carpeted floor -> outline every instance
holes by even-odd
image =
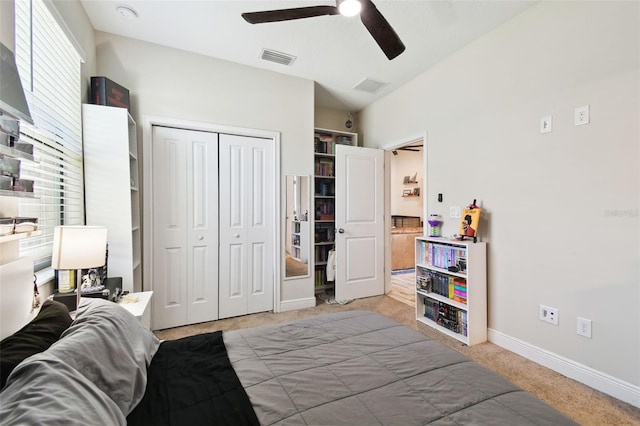
[[[469,347],[420,323],[415,320],[415,310],[406,304],[391,297],[377,296],[353,301],[345,305],[318,303],[317,307],[275,314],[269,312],[256,314],[164,330],[155,332],[159,338],[170,340],[196,334],[218,330],[230,330],[291,321],[322,313],[333,312],[344,310],[369,310],[378,312],[407,326],[466,355],[480,364],[496,372],[570,417],[580,424],[589,426],[622,425],[640,425],[640,409],[601,393],[489,342]]]

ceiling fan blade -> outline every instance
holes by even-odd
[[[362,4],[362,10],[360,14],[361,20],[367,29],[383,51],[390,61],[402,53],[406,48],[395,31],[373,3],[371,0],[360,0]]]
[[[242,13],[242,17],[249,23],[254,24],[283,21],[307,18],[328,15],[335,15],[339,13],[337,7],[324,5],[326,6],[316,6],[266,11]]]

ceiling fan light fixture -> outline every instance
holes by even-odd
[[[360,13],[362,6],[359,0],[343,0],[339,2],[338,9],[341,15],[348,17],[354,16]]]

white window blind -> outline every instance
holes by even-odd
[[[34,180],[34,198],[20,199],[19,216],[38,218],[41,236],[21,241],[20,254],[34,256],[37,270],[50,264],[54,227],[58,225],[84,224],[84,214],[81,123],[81,58],[43,0],[15,0],[16,61],[35,126],[21,123],[21,142],[33,143],[35,162],[23,161],[21,177]]]

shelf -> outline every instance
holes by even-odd
[[[15,241],[27,238],[35,237],[41,235],[42,231],[37,230],[36,231],[20,233],[12,234],[1,236],[0,237],[0,243],[5,243],[13,241]]]
[[[22,159],[30,161],[35,162],[33,155],[25,153],[25,152],[12,148],[8,147],[4,145],[0,145],[0,154],[8,156],[14,158]]]
[[[312,208],[314,220],[314,253],[317,259],[328,259],[328,252],[335,247],[335,241],[327,241],[328,238],[333,238],[335,225],[336,201],[335,195],[336,177],[336,160],[335,152],[337,145],[344,144],[357,146],[357,134],[320,128],[314,128],[314,173],[313,204]],[[334,283],[328,284],[324,268],[327,264],[327,260],[315,262],[315,285],[316,291],[325,289],[334,288]]]
[[[469,341],[468,337],[461,334],[448,329],[427,318],[426,316],[421,318],[417,318],[417,322],[418,321],[435,329],[447,335],[468,345]]]
[[[0,196],[8,197],[27,198],[36,198],[33,192],[14,191],[8,190],[0,190]]]
[[[457,272],[453,272],[446,269],[436,267],[429,265],[420,264],[416,264],[416,268],[417,267],[437,272],[462,278],[467,278],[467,274],[465,273]]]
[[[416,293],[429,298],[440,301],[447,304],[455,307],[462,310],[467,311],[468,309],[467,304],[462,303],[449,298],[448,297],[431,292],[427,292],[423,290],[416,289]]]
[[[440,237],[421,236],[415,238],[416,294],[416,320],[433,328],[470,346],[487,341],[487,304],[486,281],[486,243],[480,242],[474,243],[470,240],[456,241]],[[452,277],[454,282],[460,279],[465,280],[465,295],[461,296],[465,303],[448,297],[451,291]],[[437,322],[438,317],[443,315],[443,320],[448,320],[457,329],[464,330],[467,335],[451,330]],[[447,270],[449,265],[462,266],[464,272],[454,272]],[[429,285],[427,276],[431,276],[431,292],[424,289]],[[432,261],[439,266],[431,265]],[[424,316],[426,311],[430,317]]]

